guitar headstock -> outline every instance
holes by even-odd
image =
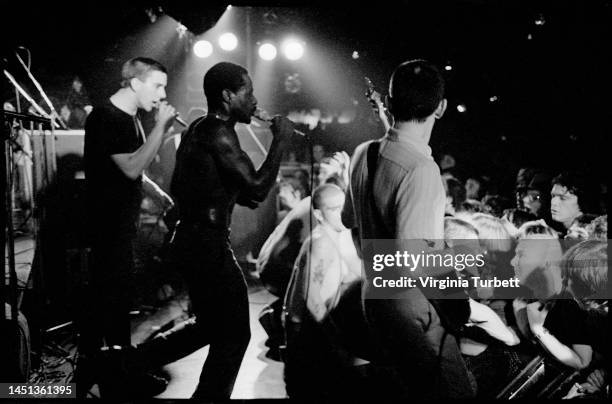
[[[364,76],[366,87],[366,96],[372,105],[372,107],[383,123],[386,129],[390,128],[389,119],[390,119],[387,115],[387,109],[382,99],[381,94],[376,91],[373,83],[369,77]]]
[[[366,95],[368,98],[375,92],[374,85],[370,78],[366,76],[364,76],[364,78],[366,86]]]

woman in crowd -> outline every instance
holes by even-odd
[[[536,302],[527,305],[527,315],[531,331],[543,348],[560,362],[575,369],[583,369],[593,364],[601,364],[603,357],[609,357],[609,335],[606,325],[606,319],[608,311],[607,300],[601,300],[607,296],[607,243],[595,240],[586,240],[572,247],[565,254],[561,265],[563,276],[564,291],[554,300],[549,301],[546,305]]]

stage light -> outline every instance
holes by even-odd
[[[269,43],[263,43],[259,48],[258,52],[260,57],[264,60],[274,60],[277,54],[277,50],[275,46],[273,44]]]
[[[491,96],[489,99],[490,102],[496,102],[498,99],[498,97],[496,96]]]
[[[353,51],[352,56],[353,59],[358,59],[360,56],[358,51]]]
[[[445,67],[446,72],[447,71],[451,71],[452,70],[452,66],[449,64],[448,63]]]
[[[228,5],[226,9],[229,10],[232,8],[232,5]]]
[[[457,107],[457,111],[461,113],[463,113],[467,111],[467,109],[465,105],[463,104],[458,104]]]
[[[208,41],[204,40],[199,40],[194,44],[193,49],[195,55],[201,58],[205,58],[210,56],[213,52],[213,48],[212,44]]]
[[[284,42],[282,46],[283,51],[285,55],[288,59],[293,61],[298,60],[303,56],[304,52],[304,48],[303,44],[293,39],[289,39]]]
[[[225,33],[220,36],[218,41],[219,45],[223,50],[230,51],[234,50],[237,46],[238,41],[236,36],[232,33]]]

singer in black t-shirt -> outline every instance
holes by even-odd
[[[88,225],[91,235],[91,291],[85,306],[89,311],[80,322],[79,363],[75,377],[78,393],[85,395],[92,383],[99,381],[102,398],[118,398],[126,394],[119,386],[119,375],[108,375],[110,379],[106,383],[102,380],[91,380],[91,369],[101,367],[93,361],[101,347],[125,347],[130,345],[130,284],[129,279],[133,266],[132,243],[136,234],[136,227],[141,199],[141,184],[143,172],[149,165],[157,153],[165,134],[176,117],[175,109],[164,101],[166,97],[167,74],[164,66],[152,59],[137,57],[123,64],[121,88],[111,96],[105,104],[94,108],[86,120],[84,158],[88,207]],[[156,123],[149,136],[145,136],[137,114],[138,110],[150,111],[156,108]]]

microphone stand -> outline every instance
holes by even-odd
[[[68,129],[67,125],[60,119],[59,120],[59,115],[51,102],[44,91],[42,87],[32,74],[30,70],[23,61],[21,57],[16,53],[17,58],[27,73],[29,78],[30,78],[49,107],[51,111],[51,116],[57,120],[60,124],[63,129]]]
[[[34,107],[37,112],[45,118],[52,121],[54,127],[59,128],[60,126],[53,117],[46,113],[33,99],[17,82],[13,76],[6,70],[3,71],[5,75],[11,83],[24,98]]]

